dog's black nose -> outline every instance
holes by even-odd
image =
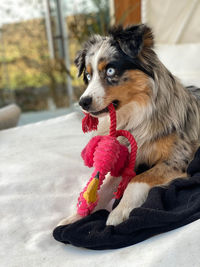
[[[79,104],[83,109],[88,111],[92,103],[92,97],[88,97],[90,96],[86,97],[82,97],[79,102]]]

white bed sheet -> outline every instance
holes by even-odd
[[[25,267],[38,266],[59,267],[66,266],[70,267],[107,266],[123,266],[162,267],[179,266],[186,267],[190,266],[199,267],[200,263],[199,253],[200,249],[200,220],[170,232],[156,236],[138,244],[123,249],[103,251],[93,251],[62,244],[54,240],[52,236],[52,231],[54,227],[61,218],[71,214],[76,204],[78,194],[87,180],[92,171],[84,166],[79,154],[89,138],[81,132],[80,114],[76,113],[55,119],[0,132],[0,200],[0,235],[1,239],[0,254],[0,267]]]

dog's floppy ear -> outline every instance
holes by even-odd
[[[118,44],[123,52],[127,55],[133,58],[137,57],[143,49],[148,49],[153,47],[153,36],[152,32],[150,28],[144,24],[140,24],[140,25],[129,26],[123,29],[123,27],[122,26],[118,26],[113,28],[109,31],[110,34],[113,38]]]
[[[78,69],[78,77],[80,77],[84,70],[85,66],[85,61],[86,51],[87,53],[86,49],[82,49],[84,50],[81,50],[78,52],[74,61],[75,64]]]

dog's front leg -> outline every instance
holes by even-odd
[[[121,179],[121,178],[118,177],[118,178],[107,175],[106,179],[105,179],[103,184],[99,192],[99,201],[93,212],[98,210],[101,209],[105,208],[109,209],[109,204],[111,201],[114,195],[114,193],[117,189],[119,183]],[[82,217],[77,213],[74,214],[60,221],[57,226],[62,225],[66,225],[74,222],[81,219]]]
[[[141,206],[145,201],[147,197],[149,191],[153,186],[165,184],[178,177],[186,177],[186,174],[179,171],[175,171],[164,163],[160,163],[155,166],[151,169],[141,174],[134,177],[128,185],[121,200],[119,204],[110,214],[107,220],[106,225],[117,225],[122,222],[128,219],[130,213],[133,209]]]

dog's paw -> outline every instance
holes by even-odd
[[[106,223],[107,227],[108,225],[112,225],[115,226],[121,223],[129,218],[129,215],[131,211],[132,210],[127,207],[124,207],[123,209],[119,207],[116,207],[109,215],[107,220]]]
[[[66,225],[73,223],[81,219],[82,217],[78,214],[74,214],[70,216],[61,220],[58,224],[57,226]]]

